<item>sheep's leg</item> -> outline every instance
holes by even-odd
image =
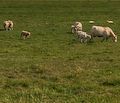
[[[87,42],[85,37],[84,39],[83,37],[83,43],[86,43]]]
[[[108,38],[110,37],[106,37],[106,41],[108,41]]]
[[[13,30],[13,28],[9,28],[12,30]]]
[[[73,28],[71,28],[71,32],[74,33],[75,33],[75,29]]]
[[[87,37],[84,41],[86,44],[88,41]]]
[[[4,27],[5,31],[7,31],[9,29],[6,27]]]
[[[11,30],[9,27],[8,30]]]
[[[109,38],[105,35],[104,37],[103,35],[102,43],[105,39],[106,42],[108,39]]]
[[[93,37],[94,39],[94,34],[92,33],[88,34],[91,35],[90,41],[94,41],[94,40]]]
[[[21,34],[21,39],[24,39],[25,41],[26,37],[25,36]]]
[[[26,38],[26,36],[23,36],[24,41]]]
[[[101,41],[102,43],[105,39],[105,38],[104,36],[103,39]]]
[[[82,43],[85,41],[81,38],[80,41]]]
[[[103,39],[101,41],[102,43],[105,39],[106,41],[106,37],[104,33],[103,35]]]

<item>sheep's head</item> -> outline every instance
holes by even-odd
[[[113,41],[116,42],[117,42],[117,36],[114,36],[114,37]]]

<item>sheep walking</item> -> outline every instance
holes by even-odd
[[[91,37],[91,35],[89,35],[85,32],[81,31],[76,31],[76,34],[78,37],[79,40],[80,38],[80,42],[83,43],[90,41]]]
[[[111,37],[113,41],[113,42],[117,42],[117,34],[116,36],[110,27],[108,27],[96,26],[92,26],[91,31],[91,33],[90,33],[93,39],[93,37],[103,37],[103,40],[102,41],[106,40]]]
[[[3,25],[5,30],[13,30],[13,22],[10,20],[6,20],[8,21],[4,21]]]
[[[22,31],[21,34],[21,38],[26,39],[30,37],[31,33],[27,31]]]

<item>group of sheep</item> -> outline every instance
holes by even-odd
[[[13,30],[13,25],[14,27],[13,21],[9,20],[5,21],[4,20],[3,25],[5,30]],[[21,33],[21,37],[22,39],[26,39],[26,38],[30,37],[31,33],[27,31],[24,31],[24,29]]]
[[[92,26],[91,30],[90,31],[88,35],[86,32],[82,31],[83,30],[82,25],[82,23],[80,22],[76,22],[72,25],[71,26],[71,32],[76,35],[79,40],[80,38],[80,42],[83,43],[88,42],[95,37],[103,37],[103,41],[108,39],[110,37],[112,38],[113,42],[117,42],[117,34],[116,36],[110,27],[96,26]],[[13,21],[9,20],[5,21],[4,21],[3,25],[5,30],[13,30]],[[31,34],[30,32],[26,31],[22,31],[21,34],[21,38],[24,39],[29,38]],[[89,23],[94,23],[94,21],[90,21]],[[112,23],[114,22],[110,21],[108,22]]]
[[[106,40],[111,37],[113,41],[113,42],[117,42],[117,34],[116,36],[110,27],[96,26],[92,26],[91,30],[90,31],[88,35],[86,32],[82,31],[82,23],[80,22],[76,22],[72,25],[71,26],[71,32],[76,35],[78,39],[79,39],[81,43],[89,42],[91,40],[95,37],[101,37],[104,39],[102,41]],[[93,23],[93,21],[92,21],[88,23]],[[112,23],[114,22],[110,21],[108,22]]]

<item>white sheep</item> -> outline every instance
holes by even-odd
[[[113,42],[117,42],[117,34],[116,36],[110,27],[108,27],[96,26],[92,26],[91,31],[91,33],[90,33],[92,37],[103,37],[103,40],[102,41],[106,40],[110,37],[112,37]]]
[[[30,37],[31,33],[27,31],[22,31],[21,34],[21,38],[25,39]]]
[[[83,43],[90,41],[91,37],[91,35],[89,35],[85,32],[81,31],[76,31],[76,34],[78,37],[79,40],[80,38],[80,42]]]
[[[13,22],[10,20],[6,20],[8,21],[4,21],[3,25],[5,30],[13,30]]]
[[[71,26],[71,32],[74,33],[75,33],[76,29],[78,31],[82,31],[82,23],[80,22],[76,22],[72,25]]]

